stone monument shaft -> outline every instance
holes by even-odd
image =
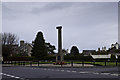
[[[58,31],[58,53],[60,53],[62,49],[62,36],[61,32],[62,26],[58,26],[60,27],[57,27]]]
[[[58,56],[56,56],[60,58],[60,59],[57,58],[57,60],[63,61],[62,60],[62,26],[59,26],[55,28],[58,29]]]

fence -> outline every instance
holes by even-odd
[[[120,66],[120,61],[74,61],[70,60],[72,61],[67,61],[56,63],[57,62],[47,61],[3,61],[2,64],[4,65],[5,64],[15,66],[41,66],[43,64],[49,64],[48,66],[49,68],[50,64],[53,66],[57,66],[55,65],[60,66],[62,66],[60,67],[69,65],[71,67],[75,67],[77,64],[77,68],[78,67],[82,66],[83,67],[87,65],[100,66]]]

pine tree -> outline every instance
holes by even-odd
[[[79,51],[77,47],[75,46],[74,45],[71,49],[70,53],[73,55],[78,55],[79,53]]]
[[[36,37],[34,43],[32,51],[32,56],[34,56],[38,58],[39,59],[43,59],[46,55],[47,57],[47,49],[45,43],[45,41],[43,37],[43,33],[42,32],[38,32]]]

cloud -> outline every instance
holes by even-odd
[[[80,50],[87,49],[96,49],[99,47],[105,46],[110,47],[111,42],[112,43],[115,43],[117,40],[117,33],[118,21],[117,23],[118,17],[118,11],[117,1],[116,3],[114,2],[110,3],[106,2],[97,3],[93,2],[94,3],[88,2],[81,2],[76,3],[68,2],[69,3],[63,2],[58,3],[54,2],[44,2],[32,3],[22,2],[20,3],[3,3],[3,32],[13,32],[17,34],[20,38],[25,40],[28,42],[32,42],[30,41],[34,40],[35,36],[38,31],[42,31],[44,34],[45,40],[53,44],[57,47],[57,33],[56,26],[58,25],[62,25],[63,27],[63,48],[67,48],[71,49],[72,44],[73,45],[77,45],[78,46]]]

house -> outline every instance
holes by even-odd
[[[120,49],[120,43],[119,45],[116,41],[116,43],[111,45],[111,49],[112,48]]]
[[[93,52],[96,52],[96,50],[83,50],[83,52],[82,52],[84,56],[91,56],[89,55]]]
[[[107,54],[101,55],[103,54],[96,55],[92,55],[91,53],[92,58],[95,59],[110,59],[111,58],[111,54]]]
[[[31,56],[31,53],[33,52],[31,52],[33,45],[29,43],[26,43],[22,40],[21,39],[19,49],[19,53],[23,54],[25,56]]]

